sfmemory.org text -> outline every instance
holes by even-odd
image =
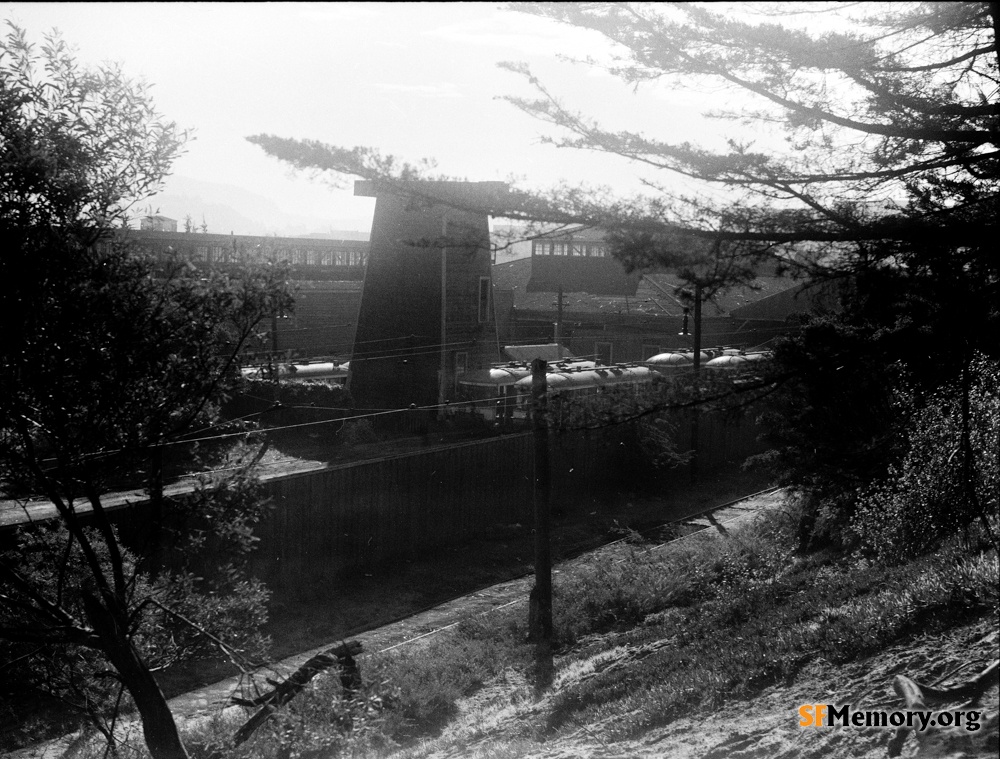
[[[800,727],[881,727],[896,728],[905,727],[922,732],[932,727],[962,727],[966,730],[972,732],[979,729],[982,712],[973,710],[968,711],[958,710],[934,712],[930,711],[902,710],[897,711],[875,710],[853,710],[850,704],[837,706],[832,704],[803,704],[798,709]]]

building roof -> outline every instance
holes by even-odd
[[[606,234],[603,230],[593,227],[577,226],[569,228],[560,227],[538,235],[538,239],[555,240],[600,241],[605,239]]]
[[[268,246],[277,249],[291,248],[324,250],[333,249],[367,252],[371,244],[366,240],[317,238],[305,237],[285,237],[254,235],[240,235],[217,233],[208,233],[126,229],[128,230],[115,230],[116,235],[139,242],[145,241],[171,243],[185,243],[208,246],[216,245],[251,244]]]
[[[654,316],[678,316],[683,314],[685,304],[676,292],[686,285],[678,276],[668,272],[650,272],[638,277],[635,289],[631,292],[616,295],[564,289],[563,305],[566,318],[571,319],[574,314]],[[500,295],[512,299],[514,308],[520,312],[553,312],[557,309],[554,290],[537,291],[529,284],[534,277],[533,264],[541,260],[559,262],[605,260],[565,257],[535,256],[495,265],[492,269],[494,285]],[[794,286],[795,282],[785,277],[762,276],[756,279],[748,286],[734,288],[719,294],[703,305],[703,315],[708,316],[723,316],[747,304]]]
[[[836,286],[826,283],[802,283],[733,309],[730,314],[739,319],[754,320],[784,321],[795,315],[835,311],[839,311],[839,301]]]
[[[558,292],[561,288],[564,293],[587,293],[595,295],[634,296],[641,276],[637,273],[627,273],[621,263],[611,257],[534,256],[529,259],[530,275],[525,287],[527,292]]]

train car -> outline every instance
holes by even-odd
[[[322,379],[342,382],[346,381],[349,368],[349,362],[341,364],[333,362],[313,362],[309,363],[276,363],[277,377],[279,381],[317,380]],[[248,379],[271,379],[272,368],[266,364],[257,366],[244,367],[241,371],[244,377]]]
[[[740,369],[750,364],[769,358],[772,353],[762,350],[754,350],[746,351],[736,348],[719,347],[700,351],[700,365],[706,369],[715,370],[719,369],[728,370]],[[693,367],[694,351],[674,351],[655,355],[646,360],[643,364],[667,375]]]
[[[547,389],[550,393],[555,391],[564,392],[595,390],[602,387],[620,385],[649,385],[658,374],[655,370],[645,366],[634,364],[618,364],[611,366],[594,364],[590,366],[576,366],[568,367],[552,366],[546,376]],[[532,376],[527,376],[517,381],[514,385],[520,396],[530,395],[532,384]]]

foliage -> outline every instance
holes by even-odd
[[[809,662],[819,659],[840,663],[871,655],[913,635],[1000,613],[997,553],[984,542],[949,544],[902,567],[878,567],[854,552],[823,552],[796,559],[796,514],[773,512],[715,539],[694,537],[661,551],[630,543],[616,552],[564,565],[556,578],[556,627],[561,637],[553,695],[539,706],[522,675],[533,665],[517,610],[507,609],[469,620],[422,643],[361,660],[366,685],[352,702],[344,701],[336,676],[320,681],[245,752],[248,756],[304,755],[325,745],[328,755],[376,755],[438,733],[444,727],[461,741],[458,701],[488,684],[500,684],[511,691],[505,701],[527,736],[544,736],[599,721],[607,741],[634,738],[650,727],[733,698],[750,698],[762,689],[788,679]]]
[[[523,642],[524,630],[511,623],[497,625],[482,618],[472,618],[416,647],[403,652],[389,651],[363,659],[364,684],[356,694],[345,693],[335,672],[316,678],[305,692],[298,696],[249,744],[236,750],[230,756],[370,756],[439,732],[457,712],[457,702],[507,670],[528,666],[529,650]]]
[[[939,549],[903,566],[881,567],[856,553],[826,551],[795,557],[797,514],[775,511],[727,532],[727,536],[693,536],[662,551],[630,543],[612,555],[600,555],[564,565],[557,577],[556,610],[561,639],[554,692],[540,703],[523,676],[533,665],[520,610],[500,609],[465,621],[426,640],[361,659],[364,687],[348,699],[334,671],[317,679],[252,741],[230,756],[387,756],[405,745],[420,756],[442,746],[426,739],[443,731],[443,741],[465,748],[470,735],[480,737],[499,718],[537,748],[538,740],[600,721],[602,738],[611,741],[635,738],[651,727],[733,699],[752,698],[764,688],[787,681],[811,662],[843,663],[869,656],[912,636],[945,629],[975,619],[998,620],[1000,602],[997,552],[985,541],[946,541]],[[490,706],[459,705],[459,701],[485,687],[507,694],[483,699]],[[211,737],[229,731],[219,726]],[[497,716],[497,704],[508,716]]]
[[[13,26],[0,47],[0,232],[8,245],[0,264],[5,283],[2,306],[7,317],[0,352],[0,483],[5,495],[43,497],[56,509],[55,527],[24,528],[16,538],[24,551],[5,548],[0,566],[3,600],[0,638],[23,676],[22,685],[40,687],[81,707],[108,736],[104,716],[120,707],[126,690],[140,713],[149,749],[157,757],[185,757],[171,714],[151,672],[203,647],[205,640],[232,635],[234,647],[260,648],[255,632],[238,626],[259,621],[266,592],[244,580],[237,562],[222,569],[217,577],[172,571],[159,547],[169,511],[163,495],[163,449],[214,429],[220,404],[238,383],[237,358],[262,318],[289,305],[282,270],[262,266],[237,277],[218,272],[196,274],[170,261],[161,265],[133,253],[123,230],[131,204],[155,191],[187,137],[155,112],[145,86],[128,81],[116,67],[83,70],[60,38],[50,35],[38,52]],[[233,473],[195,491],[201,518],[217,518],[191,533],[208,547],[250,545],[249,529],[261,505],[244,467],[255,460],[250,455]],[[109,485],[123,481],[148,490],[150,532],[141,540],[126,536],[106,503]]]
[[[638,468],[669,469],[690,463],[689,412],[697,406],[700,413],[713,413],[733,419],[739,418],[756,399],[769,391],[770,382],[763,382],[759,377],[718,372],[703,372],[695,382],[689,371],[671,377],[655,374],[648,385],[612,385],[584,391],[562,391],[557,388],[547,402],[546,415],[550,428],[558,432],[597,429],[618,425],[634,424],[638,454],[633,462]]]
[[[873,654],[913,634],[948,627],[970,619],[1000,613],[997,553],[982,542],[945,546],[938,552],[902,567],[879,567],[852,553],[817,553],[795,560],[795,518],[775,513],[729,540],[706,541],[654,558],[640,553],[629,556],[611,573],[601,570],[570,578],[565,587],[573,589],[566,619],[582,616],[577,647],[566,654],[559,669],[570,672],[578,658],[590,662],[602,649],[617,653],[609,667],[596,667],[593,675],[568,681],[554,697],[546,727],[551,731],[599,720],[608,727],[608,740],[629,739],[700,707],[716,706],[729,698],[749,698],[760,689],[791,678],[806,663],[818,657],[840,663]],[[609,630],[604,608],[631,610],[609,637],[586,637],[586,633]],[[642,593],[652,579],[664,592]],[[589,605],[590,594],[609,603]],[[622,658],[623,649],[636,655]],[[595,616],[586,609],[603,610]]]
[[[350,394],[344,386],[328,380],[301,380],[277,383],[262,379],[244,379],[221,408],[222,416],[235,422],[262,428],[272,428],[342,418],[351,406]]]
[[[860,327],[845,326],[836,318],[813,318],[795,339],[781,340],[775,347],[774,371],[784,372],[785,378],[759,412],[769,450],[748,460],[748,466],[764,466],[773,474],[776,484],[795,489],[806,501],[804,513],[815,517],[806,529],[829,538],[822,515],[850,513],[858,489],[885,475],[888,464],[900,453],[900,435],[908,422],[909,406],[903,402],[906,366],[886,353],[879,341],[874,340],[871,324]],[[832,522],[842,524],[842,516],[834,516]],[[800,538],[806,544],[811,537],[804,533]]]
[[[866,488],[860,496],[860,505],[851,526],[863,549],[882,562],[898,563],[933,548],[944,539],[966,528],[978,517],[989,515],[995,522],[1000,510],[1000,462],[997,458],[1000,426],[1000,376],[997,363],[981,360],[976,363],[970,395],[970,443],[974,454],[969,462],[962,454],[962,430],[961,389],[952,385],[936,392],[910,420],[907,451],[898,463],[890,467],[886,477]]]
[[[67,44],[55,34],[47,35],[38,52],[22,30],[8,21],[9,33],[0,45],[0,121],[3,125],[3,141],[0,147],[2,220],[5,232],[16,235],[19,242],[25,237],[46,238],[59,226],[58,235],[95,233],[121,219],[131,204],[155,191],[173,160],[179,155],[187,135],[170,122],[164,122],[153,108],[146,85],[128,80],[117,66],[104,66],[95,70],[80,68]]]
[[[372,444],[379,442],[379,438],[370,421],[366,419],[359,419],[357,420],[345,422],[338,435],[341,442],[345,447],[349,447]]]
[[[350,404],[349,394],[344,385],[324,380],[302,380],[293,382],[283,382],[277,385],[277,401],[284,405],[304,405],[322,407],[348,408]],[[272,381],[260,379],[245,379],[241,387],[242,392],[249,396],[260,398],[272,396],[276,386]]]

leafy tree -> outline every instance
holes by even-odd
[[[864,550],[883,562],[892,563],[908,560],[914,555],[936,547],[945,538],[960,531],[976,518],[981,504],[995,506],[1000,499],[1000,469],[998,437],[1000,430],[1000,376],[997,363],[976,358],[967,377],[968,393],[960,387],[946,386],[934,394],[922,408],[911,416],[905,453],[890,468],[886,477],[875,480],[864,487],[851,529]],[[958,455],[967,444],[970,450],[969,457]],[[969,409],[962,410],[962,403],[968,403]]]
[[[117,67],[82,69],[61,39],[49,35],[38,50],[13,25],[0,46],[0,235],[6,244],[0,263],[5,324],[0,344],[0,485],[7,498],[42,496],[54,506],[58,519],[20,531],[0,556],[0,639],[8,672],[77,704],[111,737],[100,716],[129,694],[141,718],[147,746],[154,758],[187,756],[153,672],[215,640],[235,657],[241,647],[259,651],[258,626],[267,592],[242,574],[240,559],[252,543],[249,528],[263,506],[249,470],[253,453],[230,462],[234,475],[205,476],[186,503],[173,511],[193,518],[183,525],[169,523],[162,493],[162,451],[217,422],[219,404],[238,380],[237,357],[263,316],[290,305],[281,271],[261,268],[238,278],[194,272],[179,262],[160,264],[143,258],[115,228],[126,225],[130,206],[156,190],[188,136],[154,111],[145,86],[128,80]],[[125,547],[104,494],[122,484],[145,484],[152,504],[150,535]],[[191,557],[198,545],[231,557],[227,565],[207,567],[170,559],[173,554]],[[220,639],[243,628],[228,647]]]

